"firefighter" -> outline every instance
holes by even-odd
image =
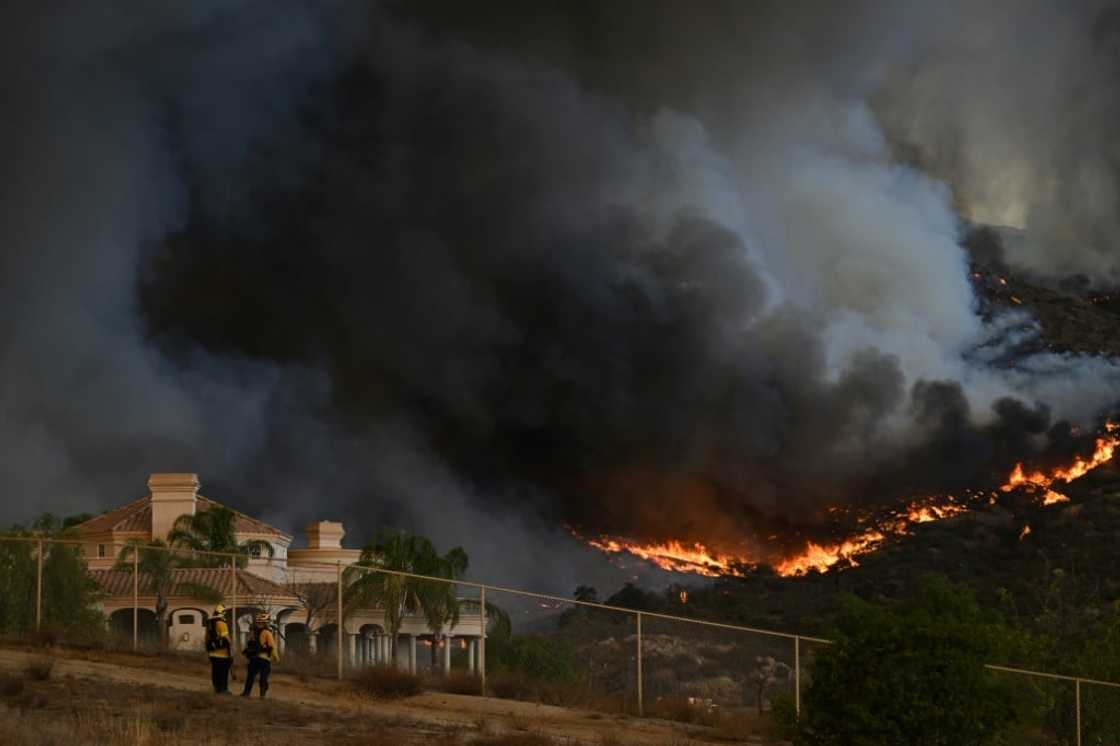
[[[248,660],[248,670],[244,689],[241,696],[250,696],[255,679],[259,676],[259,689],[261,698],[265,697],[269,686],[269,676],[272,664],[279,661],[278,647],[274,636],[269,628],[269,616],[267,612],[257,613],[244,653]]]
[[[215,694],[224,695],[230,694],[228,686],[230,673],[233,661],[230,641],[229,628],[224,619],[224,605],[218,604],[207,622],[205,638],[205,646],[211,664],[212,682]]]

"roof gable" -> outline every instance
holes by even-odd
[[[81,534],[124,533],[134,532],[151,534],[152,528],[151,496],[145,496],[75,526],[74,529]],[[277,537],[291,542],[293,536],[279,529],[198,494],[196,506],[198,510],[205,510],[215,507],[226,508],[235,514],[235,532],[241,534],[252,534]]]

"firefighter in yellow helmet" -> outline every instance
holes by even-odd
[[[205,643],[206,650],[211,664],[212,682],[215,694],[230,694],[228,687],[230,671],[233,663],[230,640],[229,628],[224,618],[224,605],[218,604],[214,609],[206,624]]]
[[[277,644],[274,636],[269,628],[269,616],[267,612],[257,613],[244,653],[248,660],[248,670],[244,689],[241,696],[250,696],[254,682],[259,675],[259,688],[261,698],[265,697],[269,686],[269,679],[272,663],[279,662],[279,653]]]

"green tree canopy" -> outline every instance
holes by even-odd
[[[170,547],[202,552],[211,552],[241,555],[237,562],[239,567],[245,567],[250,556],[265,555],[270,558],[274,556],[274,546],[267,541],[258,539],[238,541],[236,534],[236,512],[222,506],[216,505],[192,514],[184,514],[178,518],[168,536]],[[208,557],[201,555],[194,559],[195,566],[215,566],[228,565],[228,560],[221,557]]]
[[[44,626],[61,633],[66,639],[86,641],[101,637],[105,631],[104,618],[97,606],[101,594],[99,586],[89,573],[77,545],[43,542],[42,609]],[[39,544],[33,541],[4,541],[0,537],[0,632],[12,635],[24,634],[35,628]],[[14,525],[7,535],[24,539],[75,539],[66,529],[75,524],[75,519],[61,520],[50,514],[43,514],[32,523],[30,530]]]
[[[392,638],[398,634],[404,615],[422,613],[434,634],[440,634],[444,626],[458,623],[460,611],[456,584],[351,568],[346,573],[346,590],[344,598],[347,613],[355,609],[376,606],[384,608],[387,631]],[[452,580],[461,578],[469,563],[468,556],[460,546],[441,555],[429,539],[408,533],[381,532],[362,550],[359,565]]]
[[[1006,682],[983,668],[987,662],[1007,659],[1020,639],[996,617],[981,610],[971,592],[940,578],[931,578],[914,600],[893,608],[874,605],[850,596],[844,599],[831,644],[819,651],[811,668],[811,683],[805,695],[797,743],[818,745],[877,746],[884,744],[910,744],[914,746],[967,746],[992,743],[1014,715]]]

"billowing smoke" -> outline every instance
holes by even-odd
[[[1005,193],[991,185],[1021,168],[1061,168],[1068,129],[1051,129],[1049,166],[1029,137],[1005,162],[977,160],[1000,127],[964,105],[929,110],[928,100],[984,99],[986,83],[1017,103],[1032,94],[1018,69],[959,81],[958,47],[978,44],[924,5],[708,5],[702,13],[676,3],[544,4],[532,12],[499,3],[483,20],[472,5],[434,3],[365,7],[292,2],[194,4],[195,10],[41,15],[12,10],[2,86],[21,107],[4,125],[3,250],[0,421],[4,480],[26,505],[61,511],[115,503],[153,470],[194,469],[223,497],[287,525],[334,514],[360,535],[377,523],[411,527],[468,547],[481,574],[514,573],[490,540],[496,527],[513,550],[559,549],[535,576],[563,584],[576,575],[560,526],[656,538],[691,538],[730,548],[776,531],[815,532],[827,505],[885,501],[999,479],[1017,458],[1070,452],[1080,444],[1065,419],[1087,427],[1114,396],[1110,363],[1041,354],[1008,371],[984,363],[1002,322],[982,321],[970,286],[959,212],[974,217]],[[1048,259],[1059,234],[1040,227],[1040,242],[1005,258],[1038,272],[1111,272],[1108,261]],[[1018,49],[988,14],[966,7],[953,16],[996,48]],[[1109,232],[1104,210],[1084,209],[1062,230]],[[1042,192],[1018,199],[1034,216],[1061,212]],[[1063,45],[1054,65],[1091,65]],[[1099,28],[1079,15],[1070,35]],[[1109,257],[1107,243],[1092,244],[1092,257]],[[1068,14],[1040,5],[1032,17]]]

